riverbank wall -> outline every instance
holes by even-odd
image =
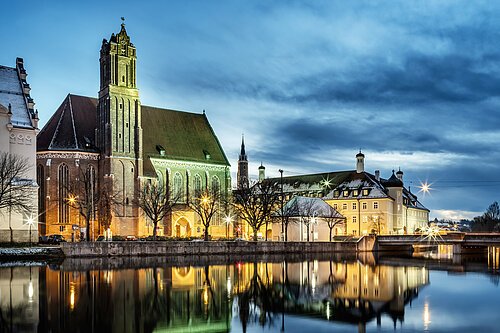
[[[122,242],[62,243],[61,248],[64,256],[69,258],[76,257],[104,257],[127,256],[195,256],[225,255],[229,254],[234,255],[272,254],[317,253],[349,253],[372,252],[375,248],[375,237],[371,236],[365,236],[358,239],[330,242],[257,242],[235,241],[211,241],[207,242],[199,241],[195,242],[183,241],[161,241],[155,242],[151,241],[143,242],[138,241]]]

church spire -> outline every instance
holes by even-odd
[[[244,136],[243,134],[242,137],[241,149],[239,157],[239,161],[247,161],[247,157],[245,149]]]
[[[240,153],[238,162],[237,183],[237,187],[239,190],[246,189],[249,187],[248,171],[248,164],[244,141],[244,137],[242,134],[242,140]]]

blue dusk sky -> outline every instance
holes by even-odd
[[[366,156],[365,169],[370,172],[380,168],[382,177],[390,177],[392,169],[402,168],[406,183],[416,192],[421,181],[430,181],[433,190],[421,200],[431,211],[431,217],[459,218],[480,215],[494,200],[499,200],[500,174],[500,2],[484,1],[248,1],[46,1],[10,1],[2,4],[0,65],[15,66],[15,57],[23,57],[42,126],[69,93],[96,97],[99,87],[99,51],[102,40],[119,31],[122,16],[126,17],[126,28],[138,51],[138,83],[142,104],[195,112],[205,110],[235,172],[242,132],[245,136],[251,171],[254,177],[262,160],[268,176],[277,176],[279,168],[285,169],[285,175],[355,169],[355,153],[361,148]]]

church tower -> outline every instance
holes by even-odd
[[[135,205],[139,186],[139,178],[142,174],[142,142],[141,109],[139,94],[136,84],[136,48],[131,42],[122,21],[120,33],[112,34],[109,40],[103,40],[100,52],[100,88],[97,109],[97,118],[96,141],[101,153],[101,180],[106,181],[112,181],[114,193],[118,195],[118,203],[113,213],[120,222],[120,229],[115,231],[121,234],[135,234],[139,214],[138,209]]]
[[[242,136],[241,150],[240,153],[238,162],[237,183],[237,189],[240,190],[244,189],[248,189],[249,185],[248,170],[248,165],[247,156],[245,150],[244,137]]]

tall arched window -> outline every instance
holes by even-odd
[[[174,198],[176,198],[180,199],[182,195],[182,190],[183,186],[182,185],[182,177],[180,173],[176,172],[173,179],[173,194]]]
[[[157,171],[156,174],[157,174],[158,184],[162,187],[166,186],[165,185],[163,178],[163,176],[161,172],[159,171]]]
[[[59,205],[58,203],[59,211],[59,223],[65,224],[69,223],[69,207],[67,201],[68,197],[69,175],[69,169],[67,165],[63,163],[59,166],[58,173],[58,197]]]
[[[219,192],[220,190],[220,181],[218,177],[217,176],[213,176],[212,179],[212,185],[211,187],[213,191]]]
[[[37,183],[39,187],[38,188],[38,200],[39,218],[40,222],[45,222],[45,197],[46,199],[45,183],[44,166],[38,163],[37,168]],[[45,230],[43,227],[45,225],[42,225],[42,229]]]
[[[202,191],[202,180],[200,175],[199,174],[195,174],[193,182],[194,184],[194,193],[195,197],[199,197]]]
[[[91,202],[94,202],[94,206],[97,199],[96,186],[96,174],[95,169],[93,165],[89,165],[86,171],[87,173],[87,179],[89,183],[90,188],[89,189],[90,193],[89,193],[91,197],[90,198]],[[91,216],[94,221],[96,218],[96,208],[97,207],[93,206],[93,210]]]

